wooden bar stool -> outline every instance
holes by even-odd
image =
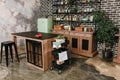
[[[0,62],[2,62],[2,58],[3,52],[2,54],[3,50],[3,47],[5,47],[5,52],[6,62],[6,66],[8,66],[8,55],[9,51],[7,50],[10,50],[10,53],[12,61],[13,63],[13,52],[12,45],[14,48],[16,57],[19,63],[20,61],[18,55],[16,43],[15,45],[15,42],[11,41],[4,41],[6,42],[2,42],[1,45],[1,58]]]

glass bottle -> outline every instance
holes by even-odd
[[[70,24],[68,30],[71,31],[71,27]]]

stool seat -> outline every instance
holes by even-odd
[[[8,53],[9,51],[7,50],[10,50],[10,53],[12,60],[13,63],[13,51],[12,46],[13,46],[15,51],[15,55],[19,63],[18,51],[17,53],[17,47],[14,41],[3,41],[5,42],[1,42],[1,61],[0,62],[2,62],[2,56],[3,52],[2,54],[3,50],[3,47],[5,47],[5,52],[6,62],[6,66],[8,66]]]
[[[0,44],[7,45],[14,44],[14,42],[12,41],[5,41]]]

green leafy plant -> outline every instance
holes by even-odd
[[[78,7],[76,5],[74,8],[74,12],[77,12],[78,11]]]
[[[74,0],[67,0],[68,4],[72,4]]]
[[[112,61],[114,54],[112,48],[113,50],[113,46],[117,40],[116,36],[114,35],[118,33],[118,31],[119,31],[117,26],[115,26],[115,25],[112,21],[111,19],[110,21],[108,14],[104,11],[99,11],[94,14],[94,18],[93,19],[97,26],[96,29],[95,38],[100,45],[101,45],[102,49],[102,55],[103,59],[107,60],[108,61]]]
[[[94,18],[93,19],[97,26],[96,28],[96,32],[95,37],[97,41],[98,42],[102,44],[102,45],[105,44],[105,49],[107,46],[112,47],[114,43],[115,43],[117,39],[115,35],[117,32],[118,34],[118,27],[116,26],[115,25],[112,21],[111,19],[110,21],[108,14],[104,11],[97,11],[96,13],[95,11]]]
[[[60,34],[57,36],[57,39],[64,39],[65,38],[64,35]]]

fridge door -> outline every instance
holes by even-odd
[[[38,32],[40,32],[51,33],[53,24],[53,22],[51,18],[39,18],[37,24]]]

